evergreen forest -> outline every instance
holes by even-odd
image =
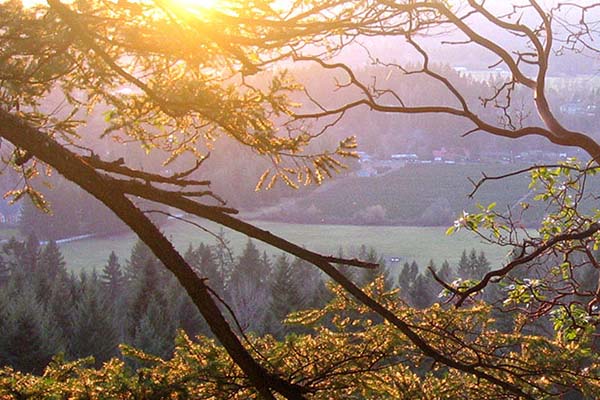
[[[69,272],[56,242],[52,241],[41,244],[33,233],[23,242],[13,238],[1,246],[0,307],[0,364],[25,373],[41,374],[53,358],[58,357],[73,361],[91,356],[93,366],[99,367],[112,358],[124,359],[118,345],[124,344],[162,359],[170,359],[173,355],[177,333],[180,329],[192,340],[199,336],[211,336],[210,330],[189,298],[142,242],[138,242],[131,250],[130,258],[120,261],[112,251],[101,270],[83,271],[79,276]],[[211,282],[215,297],[221,299],[223,308],[230,307],[237,318],[233,321],[241,333],[261,336],[270,335],[280,340],[291,334],[308,334],[310,329],[294,324],[285,323],[287,317],[294,312],[325,306],[333,297],[326,280],[319,272],[300,259],[293,259],[284,254],[273,258],[259,252],[251,239],[237,258],[226,245],[226,237],[222,236],[216,245],[201,244],[187,249],[184,256],[199,276]],[[361,286],[368,286],[380,273],[387,291],[398,287],[401,294],[398,300],[422,310],[443,301],[443,289],[432,277],[431,273],[413,262],[404,264],[398,272],[389,270],[349,272],[352,279]],[[441,264],[437,275],[446,279],[478,279],[490,270],[484,253],[465,250],[459,264],[452,267],[446,262]],[[384,264],[374,249],[361,246],[356,257]],[[131,373],[144,364],[132,359],[126,359]],[[438,270],[432,260],[427,267]]]

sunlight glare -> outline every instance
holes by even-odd
[[[202,13],[218,8],[219,0],[171,0],[172,3],[178,7],[188,12],[195,13]]]
[[[174,0],[175,3],[179,4],[184,7],[195,8],[201,8],[206,9],[213,8],[220,2],[217,0]]]

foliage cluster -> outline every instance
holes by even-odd
[[[289,335],[279,341],[270,335],[247,337],[248,344],[268,365],[293,382],[305,382],[311,386],[310,399],[353,398],[511,399],[516,397],[498,392],[497,386],[477,379],[469,374],[449,369],[421,352],[392,326],[376,321],[371,311],[345,295],[339,287],[330,285],[334,297],[324,306],[291,314],[287,323],[301,326],[306,333]],[[127,399],[144,398],[254,398],[257,394],[252,384],[214,341],[203,337],[192,340],[181,331],[177,337],[173,357],[167,361],[127,346],[121,347],[125,356],[144,365],[133,375],[122,360],[114,359],[97,369],[89,368],[90,360],[67,362],[60,358],[54,359],[41,377],[21,373],[6,367],[0,374],[0,392],[5,398],[16,399],[24,396],[86,398],[96,399],[114,397]],[[596,378],[599,366],[596,354],[591,352],[587,343],[551,339],[540,335],[524,334],[517,329],[502,333],[497,330],[490,315],[490,307],[480,302],[460,311],[443,307],[436,303],[424,312],[419,312],[400,301],[396,291],[386,292],[383,278],[378,278],[366,288],[367,292],[405,318],[442,351],[453,353],[458,360],[479,365],[493,364],[497,358],[503,368],[496,372],[498,379],[525,379],[534,386],[533,395],[540,399],[552,398],[566,387],[576,387],[588,398],[597,396],[600,391],[600,381]],[[534,376],[520,375],[533,367],[537,372]],[[448,327],[454,333],[448,337]],[[464,341],[471,343],[465,348]]]

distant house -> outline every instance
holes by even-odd
[[[417,154],[411,153],[401,153],[397,154],[392,154],[391,157],[392,160],[397,161],[414,162],[418,161],[418,157]]]
[[[442,149],[437,150],[433,150],[432,153],[433,157],[435,161],[440,161],[446,158],[446,157],[448,153],[447,149],[444,147],[440,148]]]
[[[455,162],[460,161],[464,161],[470,158],[470,152],[466,149],[459,147],[452,148],[447,150],[445,146],[440,149],[432,151],[433,159],[438,162],[445,161],[451,161]]]
[[[593,104],[586,103],[580,100],[576,101],[570,102],[560,105],[560,111],[565,114],[572,115],[577,115],[594,116],[597,111],[597,105]]]

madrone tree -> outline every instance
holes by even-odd
[[[350,293],[360,311],[386,321],[378,338],[398,338],[397,346],[407,341],[413,353],[397,354],[387,341],[383,352],[361,348],[377,360],[360,366],[364,372],[411,360],[414,353],[428,360],[432,376],[464,377],[494,388],[485,395],[497,398],[534,398],[557,395],[571,387],[597,392],[597,363],[586,341],[593,330],[594,300],[583,308],[575,268],[583,264],[597,266],[594,250],[600,228],[595,217],[581,213],[569,190],[582,197],[586,177],[600,160],[600,144],[589,134],[569,129],[561,123],[547,97],[549,68],[556,57],[582,52],[593,57],[597,54],[595,14],[600,3],[558,2],[543,5],[534,0],[487,4],[477,0],[458,1],[317,0],[311,1],[225,1],[209,9],[191,8],[170,0],[128,1],[83,0],[66,3],[56,0],[25,9],[19,1],[0,2],[0,136],[11,155],[6,162],[22,173],[22,186],[9,193],[15,201],[26,195],[43,210],[50,207],[31,183],[40,173],[55,170],[102,202],[138,235],[186,290],[221,345],[261,397],[298,399],[318,395],[326,380],[297,373],[284,362],[266,363],[259,348],[249,346],[230,326],[208,281],[197,275],[144,211],[141,200],[168,206],[246,234],[313,264],[339,285],[341,298]],[[342,167],[344,157],[352,157],[356,144],[350,136],[328,151],[306,152],[306,148],[354,111],[421,115],[442,114],[465,120],[471,127],[459,134],[470,136],[478,132],[513,139],[536,135],[558,145],[579,147],[590,156],[590,166],[562,165],[530,168],[544,189],[541,198],[557,206],[538,234],[518,230],[514,216],[496,213],[492,207],[457,220],[456,228],[469,228],[488,240],[516,248],[511,262],[477,280],[454,285],[439,280],[459,308],[477,301],[476,293],[543,256],[563,257],[554,280],[516,278],[508,294],[517,308],[528,297],[535,316],[557,310],[558,327],[569,326],[568,338],[518,340],[493,333],[481,311],[434,309],[430,314],[398,308],[375,292],[362,290],[340,271],[344,268],[375,268],[375,264],[317,254],[241,220],[204,181],[193,178],[206,158],[212,141],[225,134],[270,160],[273,166],[258,179],[258,188],[281,181],[291,186],[321,182]],[[489,54],[510,76],[491,85],[490,92],[469,97],[432,61],[431,43]],[[105,159],[95,149],[100,141],[137,142],[148,151],[161,150],[167,153],[166,164],[189,152],[198,160],[191,168],[165,174],[140,170],[123,159]],[[412,104],[409,95],[385,86],[390,73],[424,77],[445,90],[447,98],[427,104]],[[286,68],[303,63],[315,64],[335,78],[336,97],[318,98],[295,83]],[[384,37],[401,52],[412,52],[420,61],[406,65],[368,51],[372,43]],[[345,56],[358,49],[383,72],[373,77],[363,76]],[[107,124],[100,136],[86,130],[86,114],[98,107],[104,108]],[[292,345],[288,359],[302,359]],[[484,176],[475,188],[496,177]],[[357,356],[342,352],[347,358],[339,366]],[[597,285],[587,292],[597,298]],[[294,107],[300,97],[303,107]]]

